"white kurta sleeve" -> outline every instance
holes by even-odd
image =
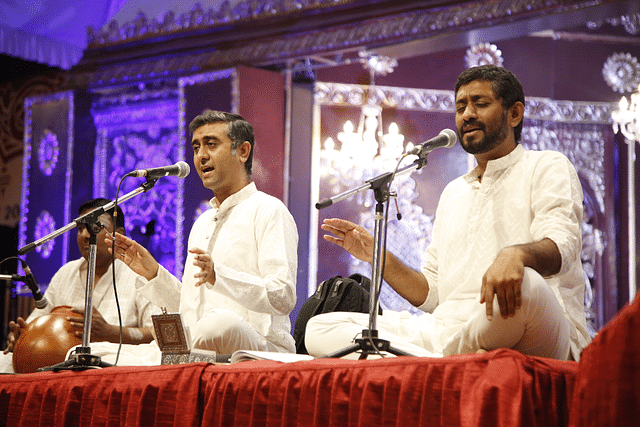
[[[164,307],[171,312],[178,312],[180,301],[180,291],[181,285],[180,281],[161,265],[160,266],[157,276],[149,281],[141,277],[136,283],[136,287],[141,294],[153,304],[159,307]]]
[[[558,153],[540,162],[535,169],[533,177],[532,196],[532,206],[533,219],[531,225],[531,232],[535,242],[548,237],[556,243],[562,258],[561,270],[555,276],[565,274],[575,263],[581,252],[581,228],[583,193],[577,174],[573,166],[565,156]]]

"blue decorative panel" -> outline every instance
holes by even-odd
[[[129,171],[171,165],[184,160],[185,151],[179,135],[178,118],[178,96],[172,91],[144,92],[136,97],[112,99],[103,98],[93,106],[92,111],[98,134],[94,161],[94,197],[103,197],[114,200],[119,187],[119,199],[146,183],[145,178],[124,177]],[[185,251],[183,240],[183,204],[184,180],[176,177],[161,177],[150,191],[136,195],[120,205],[125,214],[127,234],[148,249],[162,265],[178,277],[182,274]]]
[[[21,218],[19,226],[19,248],[37,241],[70,222],[71,188],[73,176],[72,168],[74,145],[74,96],[72,92],[64,92],[59,94],[25,98],[25,125],[21,209]],[[32,251],[23,256],[39,282],[44,288],[61,265],[68,261],[69,242],[69,233],[64,233],[39,245]]]

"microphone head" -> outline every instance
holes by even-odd
[[[447,143],[442,147],[449,148],[455,145],[457,141],[457,136],[456,132],[450,129],[445,129],[440,132],[440,135],[444,135],[447,139]]]
[[[453,130],[449,129],[444,129],[435,137],[407,151],[405,155],[416,155],[420,156],[424,154],[421,153],[427,154],[433,150],[440,147],[448,148],[454,146],[457,140],[457,135]]]
[[[190,167],[189,166],[186,162],[182,161],[179,162],[175,165],[178,166],[178,173],[177,177],[182,178],[184,178],[189,175],[190,171]]]

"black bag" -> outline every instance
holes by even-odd
[[[301,354],[308,354],[304,341],[307,322],[312,317],[318,314],[339,311],[369,313],[370,305],[369,297],[370,279],[359,274],[354,274],[346,278],[339,276],[333,277],[322,282],[318,287],[316,291],[302,306],[296,319],[293,336],[296,344],[296,353]]]

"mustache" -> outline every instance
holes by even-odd
[[[482,122],[475,120],[470,120],[472,121],[464,122],[460,129],[460,133],[466,133],[469,129],[470,128],[476,129],[485,130],[485,126]]]

